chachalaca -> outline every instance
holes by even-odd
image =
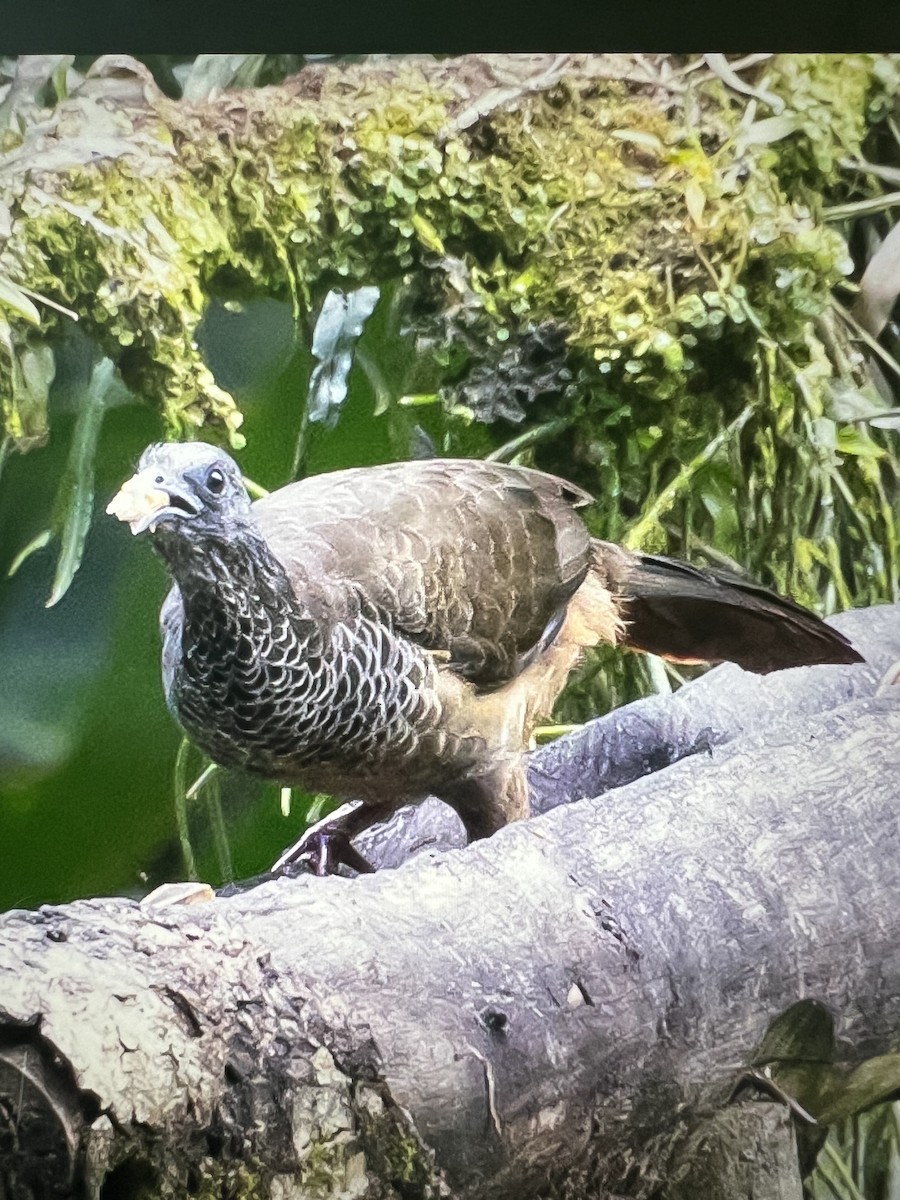
[[[753,583],[658,556],[637,554],[591,537],[576,510],[593,499],[577,486],[536,470],[476,460],[427,460],[348,470],[306,478],[251,504],[236,463],[218,448],[202,443],[152,445],[107,509],[138,533],[147,532],[175,581],[161,609],[164,687],[169,707],[192,739],[217,763],[351,801],[276,863],[311,857],[322,874],[338,860],[366,870],[350,839],[403,805],[434,793],[458,812],[471,839],[486,837],[529,812],[524,755],[536,718],[550,710],[583,648],[605,641],[686,661],[733,661],[756,673],[801,665],[863,661],[844,637],[806,609]]]

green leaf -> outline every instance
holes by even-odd
[[[55,376],[55,358],[53,350],[44,342],[30,342],[12,350],[12,402],[6,413],[8,431],[14,439],[19,449],[23,451],[45,442],[48,434],[47,410],[49,391]]]
[[[0,303],[16,315],[38,327],[41,323],[41,315],[36,306],[8,276],[0,275]]]
[[[883,459],[886,455],[886,451],[875,443],[867,433],[852,426],[844,426],[837,429],[836,450],[838,454],[875,459]]]
[[[114,380],[114,363],[105,357],[94,368],[77,415],[67,462],[57,495],[53,519],[53,532],[60,536],[60,551],[51,591],[45,607],[52,607],[61,599],[68,589],[81,561],[85,541],[91,519],[94,493],[94,464],[97,442],[110,387]]]
[[[74,61],[74,55],[63,55],[52,72],[51,81],[58,100],[62,101],[67,99],[69,93],[68,84],[68,72]]]
[[[834,1020],[830,1011],[822,1004],[813,1000],[803,1000],[792,1005],[771,1022],[760,1044],[751,1059],[751,1066],[763,1066],[784,1059],[804,1059],[811,1062],[832,1063],[835,1057]]]
[[[229,54],[202,54],[197,56],[184,79],[182,93],[184,100],[195,102],[206,101],[215,93],[236,83],[243,85],[252,84],[265,59],[265,55]]]
[[[831,1125],[900,1094],[900,1054],[889,1054],[869,1059],[850,1070],[835,1063],[836,1052],[833,1017],[827,1009],[816,1001],[806,1000],[794,1004],[772,1022],[752,1060],[752,1066],[787,1096],[794,1100],[821,1125]]]
[[[378,287],[363,287],[349,294],[332,291],[325,297],[313,334],[311,352],[318,361],[310,376],[308,407],[309,420],[322,423],[330,428],[334,426],[347,395],[349,373],[353,362],[354,350],[367,320],[377,304],[380,294]]]
[[[867,385],[861,389],[838,379],[827,383],[827,399],[826,410],[829,417],[838,422],[848,422],[868,420],[872,417],[885,414],[884,402],[873,385]]]
[[[889,1054],[868,1059],[847,1074],[832,1074],[827,1094],[827,1101],[822,1107],[818,1116],[822,1124],[832,1124],[887,1100],[896,1098],[900,1093],[900,1054]]]
[[[411,223],[421,243],[428,249],[442,255],[447,254],[444,245],[434,225],[425,217],[417,212],[411,217]]]

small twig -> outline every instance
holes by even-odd
[[[34,553],[48,545],[54,533],[51,529],[45,529],[38,534],[17,553],[7,569],[7,577],[13,577],[25,561]]]
[[[585,78],[607,81],[623,82],[645,87],[652,87],[667,91],[677,95],[683,94],[687,90],[686,86],[675,79],[664,79],[660,77],[649,78],[629,72],[608,68],[588,68],[585,72]]]
[[[234,871],[226,826],[222,810],[220,789],[217,781],[215,785],[207,791],[207,806],[219,868],[221,878],[229,882],[234,880]]]
[[[19,290],[30,297],[44,304],[77,322],[79,318],[78,314],[74,311],[51,299],[44,294],[32,290],[21,284],[16,284]]]
[[[307,437],[309,425],[309,407],[307,398],[302,410],[298,427],[290,475],[291,480],[295,480],[299,477],[307,449]]]
[[[770,60],[775,57],[774,53],[762,52],[749,54],[730,64],[731,69],[736,72],[748,69],[762,62]]]
[[[481,1062],[484,1070],[485,1077],[488,1107],[494,1129],[498,1137],[502,1139],[502,1126],[496,1102],[496,1081],[492,1065],[488,1059],[478,1050],[466,1042],[465,1047],[466,1051]]]
[[[818,1121],[807,1110],[802,1107],[796,1099],[779,1086],[767,1071],[756,1068],[751,1068],[744,1073],[731,1093],[733,1099],[743,1082],[752,1082],[762,1091],[783,1103],[793,1114],[806,1123],[813,1126],[818,1125]]]
[[[689,548],[697,550],[712,563],[740,577],[746,577],[746,570],[737,560],[703,540],[692,530],[690,534]],[[664,527],[666,532],[677,537],[681,532],[672,525],[667,523]]]
[[[721,282],[711,262],[705,253],[699,242],[695,241],[694,246],[695,252],[699,260],[710,276],[716,291],[721,292],[722,288]]]
[[[845,169],[872,175],[885,181],[896,184],[900,182],[900,169],[880,164],[875,164],[859,158],[844,158],[839,160],[839,166]]]
[[[440,146],[451,135],[463,131],[498,110],[505,109],[529,93],[549,89],[559,82],[571,58],[570,54],[557,54],[550,66],[521,81],[489,89],[476,100],[465,107],[446,125],[439,135],[437,141]]]
[[[776,56],[772,53],[759,52],[748,55],[729,64],[731,71],[738,72],[747,69],[761,62],[769,60]],[[685,66],[679,73],[684,76],[700,70],[706,66],[706,56],[701,56]],[[695,82],[701,82],[717,77],[715,73],[707,67]]]
[[[687,682],[686,677],[677,669],[672,661],[665,659],[661,659],[663,667],[669,679],[674,680],[677,689],[682,686]],[[670,687],[669,692],[675,690]]]
[[[733,90],[756,99],[770,107],[777,115],[785,110],[785,102],[775,93],[756,88],[742,80],[736,72],[736,64],[729,63],[723,54],[705,54],[704,58],[709,69],[724,83]]]
[[[879,344],[845,307],[833,296],[832,303],[835,309],[857,335],[891,370],[895,374],[900,378],[900,364]]]
[[[829,221],[835,221],[865,214],[878,212],[900,205],[900,191],[887,193],[880,196],[836,206],[826,207],[822,210],[824,218]]]
[[[644,657],[644,661],[650,681],[656,694],[667,695],[672,693],[673,689],[667,673],[664,661],[661,657],[655,654],[647,653]]]
[[[14,1134],[18,1135],[19,1125],[24,1103],[24,1087],[27,1070],[29,1049],[26,1045],[24,1049],[19,1081],[19,1089],[16,1104],[15,1115]]]
[[[629,531],[624,539],[624,544],[631,549],[638,548],[649,530],[659,523],[662,516],[688,487],[699,469],[712,460],[722,447],[740,432],[752,414],[754,408],[748,404],[732,422],[709,442],[689,463],[684,466],[675,478],[659,495],[647,511]]]
[[[536,744],[545,744],[582,729],[584,724],[557,724],[539,726],[533,729],[532,736]]]
[[[185,799],[190,801],[196,797],[203,786],[212,776],[218,768],[217,764],[210,762],[204,769],[194,782],[189,786],[185,792]]]
[[[505,461],[543,440],[554,436],[570,427],[574,422],[573,416],[549,421],[535,427],[503,444],[486,456],[487,461]]]
[[[269,491],[265,488],[244,475],[242,477],[244,485],[250,495],[254,499],[259,499],[269,495]]]
[[[176,824],[186,874],[189,880],[196,881],[198,877],[196,863],[190,838],[189,824],[187,814],[187,788],[184,787],[186,774],[188,756],[190,752],[190,744],[187,738],[182,738],[176,758],[174,773],[175,806]]]

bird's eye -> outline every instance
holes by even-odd
[[[206,480],[206,487],[214,494],[220,494],[224,491],[225,485],[225,477],[222,471],[214,467],[208,474]]]

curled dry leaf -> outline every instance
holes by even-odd
[[[869,262],[861,280],[859,293],[853,308],[853,317],[874,337],[879,336],[889,319],[900,290],[900,224],[891,230]]]

